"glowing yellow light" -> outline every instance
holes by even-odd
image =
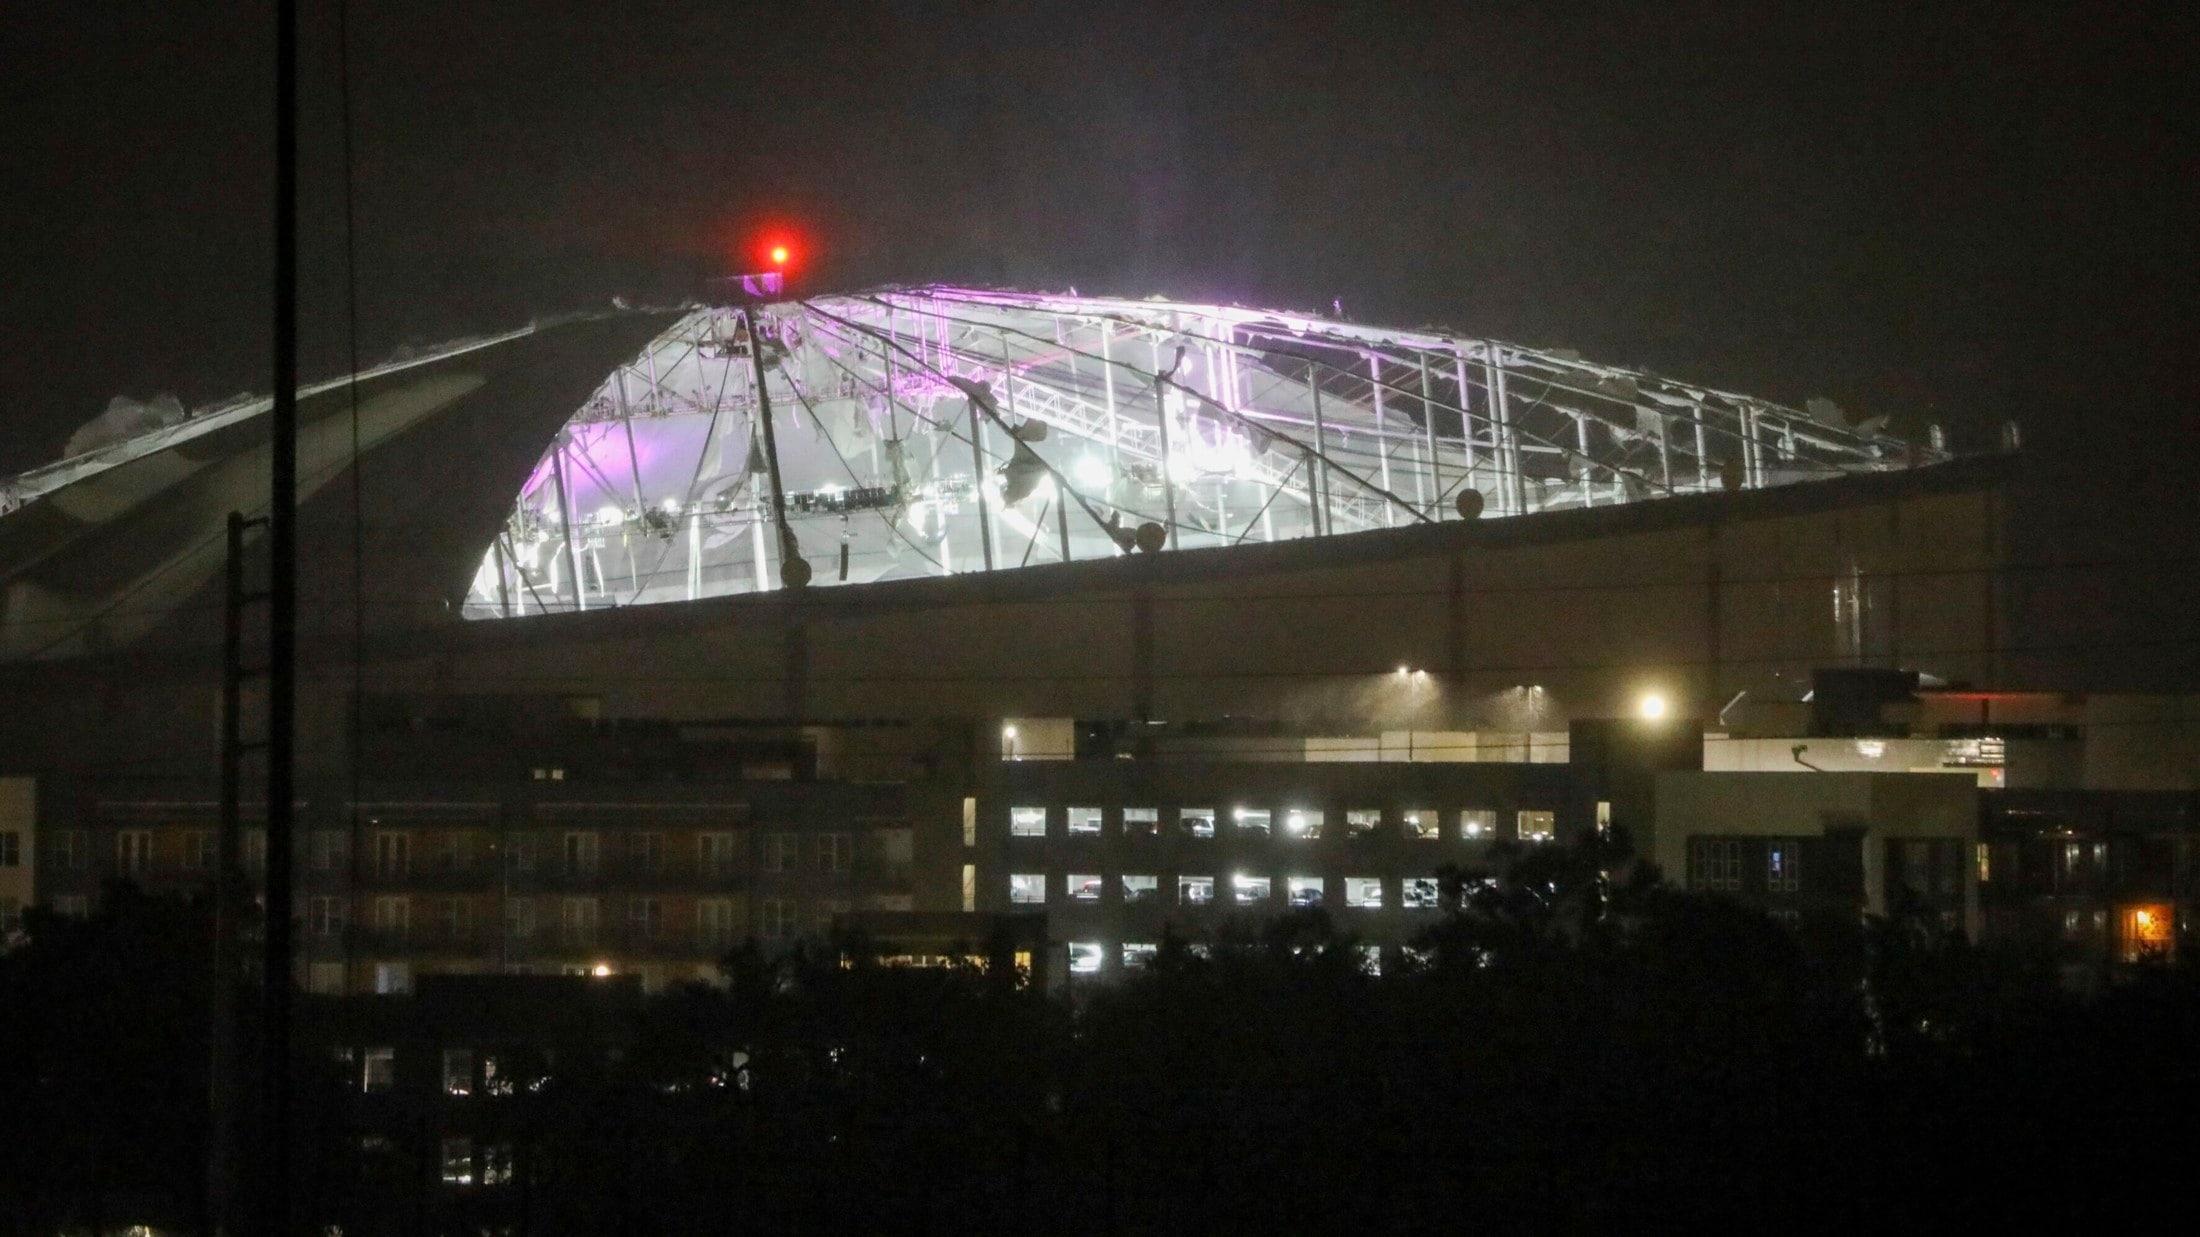
[[[1668,703],[1662,695],[1655,693],[1649,693],[1642,696],[1638,704],[1640,715],[1647,720],[1657,720],[1666,716],[1668,709]]]
[[[1002,735],[1004,739],[1012,740],[1018,737],[1018,730],[1016,726],[1012,725],[1005,725],[1002,729]]]
[[[790,252],[786,246],[782,245],[771,248],[770,257],[774,265],[783,265],[789,260]]]
[[[2142,929],[2147,929],[2152,927],[2154,920],[2151,911],[2142,909],[2135,912],[2135,922]]]
[[[592,972],[593,976],[600,978],[612,975],[612,969],[608,964],[598,963],[593,968]]]

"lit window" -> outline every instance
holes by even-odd
[[[963,864],[961,873],[962,909],[964,913],[972,913],[976,912],[977,886],[977,868],[975,864]]]
[[[1317,907],[1322,904],[1324,895],[1324,883],[1321,877],[1294,876],[1287,879],[1287,892],[1288,904],[1293,907]]]
[[[1496,834],[1497,811],[1488,809],[1468,809],[1460,812],[1461,838],[1467,841],[1476,841],[1494,838]]]
[[[2121,960],[2130,963],[2159,958],[2167,959],[2174,946],[2174,909],[2165,903],[2129,907],[2121,913]]]
[[[460,1137],[442,1139],[441,1180],[446,1185],[463,1187],[474,1185],[473,1147],[471,1139]]]
[[[1372,834],[1382,826],[1382,813],[1380,809],[1350,809],[1345,812],[1346,833],[1348,837],[1364,837]]]
[[[1101,968],[1104,955],[1100,943],[1088,941],[1068,943],[1069,969],[1073,974],[1088,974],[1097,973]]]
[[[1406,835],[1410,838],[1421,840],[1438,840],[1441,836],[1440,816],[1436,811],[1428,809],[1407,809],[1400,814]]]
[[[1537,843],[1546,843],[1555,839],[1555,812],[1548,810],[1522,810],[1515,815],[1519,839],[1524,842]]]
[[[511,1144],[492,1143],[483,1145],[479,1153],[480,1184],[486,1186],[507,1185],[513,1180],[514,1150]]]
[[[1012,904],[1043,904],[1046,900],[1047,877],[1043,874],[1012,874],[1009,878],[1009,899]]]
[[[1598,800],[1595,804],[1595,828],[1600,835],[1609,833],[1612,822],[1612,806],[1609,800]]]
[[[1158,877],[1151,875],[1134,875],[1128,874],[1120,877],[1124,902],[1142,902],[1154,900],[1158,897]]]
[[[1382,972],[1381,946],[1372,944],[1363,944],[1358,947],[1361,960],[1361,969],[1366,975],[1379,977]]]
[[[1291,808],[1285,811],[1284,825],[1286,835],[1294,838],[1317,839],[1321,837],[1325,814],[1319,809]]]
[[[1407,878],[1402,884],[1402,905],[1408,909],[1435,909],[1439,903],[1439,882],[1433,877]]]
[[[1381,878],[1367,877],[1346,877],[1345,882],[1346,905],[1350,907],[1367,908],[1380,908],[1383,904],[1383,891]]]
[[[1271,812],[1266,809],[1239,807],[1233,810],[1233,823],[1239,831],[1266,834],[1271,830]]]
[[[1067,879],[1067,887],[1069,895],[1074,901],[1100,901],[1103,883],[1101,875],[1071,873]]]
[[[446,1095],[454,1097],[470,1096],[473,1089],[474,1068],[472,1051],[468,1047],[444,1048],[442,1055],[443,1090]]]
[[[1186,836],[1197,838],[1212,838],[1215,831],[1215,811],[1210,807],[1188,807],[1179,809],[1179,831]]]
[[[1233,876],[1232,884],[1235,901],[1240,904],[1251,904],[1268,900],[1271,894],[1271,879],[1265,876],[1240,873]]]
[[[975,797],[967,796],[962,799],[962,838],[964,847],[976,846],[977,802]]]
[[[1975,855],[1976,877],[1980,884],[1989,883],[1991,879],[1990,845],[1982,842],[1975,845]]]
[[[1042,806],[1025,806],[1010,808],[1010,836],[1015,837],[1044,837],[1046,833],[1046,809]]]
[[[1794,893],[1800,890],[1800,857],[1798,844],[1792,841],[1776,840],[1768,843],[1766,851],[1766,888],[1768,893]]]
[[[1073,807],[1065,808],[1065,814],[1068,833],[1073,836],[1096,836],[1101,832],[1102,820],[1102,809],[1098,807]]]
[[[1123,811],[1123,828],[1127,836],[1152,836],[1158,832],[1160,812],[1156,807],[1126,807]]]
[[[395,1082],[395,1051],[393,1047],[368,1047],[362,1056],[361,1090],[371,1093],[385,1092],[393,1089]]]
[[[1125,968],[1141,968],[1150,966],[1158,953],[1158,945],[1151,943],[1140,943],[1126,942],[1122,947],[1122,963]]]
[[[1200,906],[1211,904],[1214,900],[1215,886],[1214,877],[1208,876],[1180,875],[1178,879],[1178,900],[1181,905]]]

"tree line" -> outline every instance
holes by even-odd
[[[2200,989],[2189,966],[2164,959],[2091,996],[2069,993],[2043,958],[1976,947],[1905,905],[1879,919],[1826,916],[1790,926],[1725,897],[1676,890],[1596,841],[1507,851],[1491,871],[1445,873],[1446,909],[1405,958],[1372,975],[1359,944],[1316,908],[1234,927],[1202,947],[1172,935],[1140,971],[1049,993],[998,967],[906,969],[875,965],[859,940],[769,955],[747,945],[725,960],[725,984],[682,986],[643,1002],[626,1052],[562,1064],[544,1088],[511,1100],[518,1169],[496,1204],[454,1204],[433,1178],[433,1128],[394,1131],[414,1144],[394,1179],[363,1161],[369,1111],[341,1077],[312,1074],[299,1156],[314,1231],[617,1233],[729,1232],[1078,1233],[1397,1231],[1848,1230],[2042,1221],[2096,1227],[2149,1215],[2172,1197],[2199,1061]],[[201,904],[115,889],[89,921],[33,915],[25,943],[0,958],[0,1231],[89,1232],[141,1212],[192,1225],[204,1170],[206,968]]]

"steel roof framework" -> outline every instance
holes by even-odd
[[[1240,307],[929,286],[822,296],[763,307],[754,341],[731,309],[697,308],[611,377],[548,446],[482,563],[464,613],[477,619],[694,599],[777,588],[785,567],[764,478],[750,348],[763,347],[794,547],[824,585],[1085,560],[1130,552],[1139,534],[1174,550],[1340,534],[1414,523],[1507,516],[1899,468],[1943,459],[1814,400],[1809,410],[1509,343]]]

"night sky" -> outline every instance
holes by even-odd
[[[2181,430],[2192,391],[2196,7],[2189,4],[1669,5],[932,4],[357,3],[351,58],[360,358],[626,297],[676,296],[730,268],[760,221],[798,228],[816,288],[938,278],[1317,307],[1552,346],[1794,401],[1821,393],[1910,429],[1944,420],[1961,446],[1983,447],[2010,416],[2037,442],[2084,431],[2122,439]],[[0,42],[0,270],[0,471],[41,463],[112,395],[176,391],[190,404],[265,386],[271,35],[230,5],[113,3],[16,9]],[[345,368],[341,159],[333,6],[306,2],[307,376]]]

